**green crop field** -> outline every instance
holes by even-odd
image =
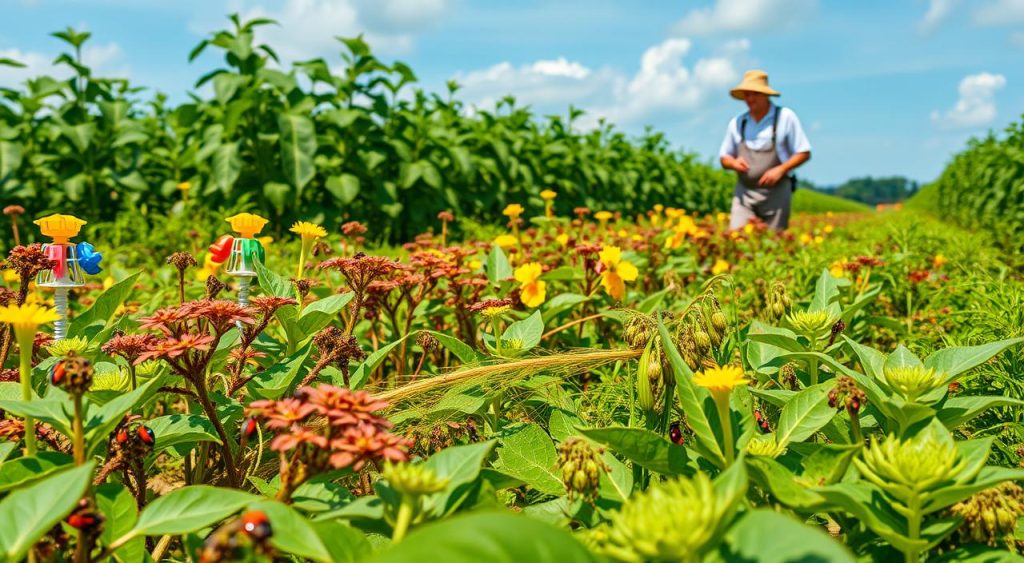
[[[779,232],[758,221],[730,230],[728,213],[734,178],[705,157],[678,149],[653,129],[634,137],[605,122],[587,130],[576,110],[546,118],[508,99],[492,111],[468,111],[455,84],[439,94],[413,88],[413,68],[380,60],[361,37],[342,39],[343,67],[317,59],[282,65],[257,32],[271,21],[232,19],[232,25],[197,44],[192,58],[216,53],[218,63],[186,101],[146,95],[127,80],[104,78],[87,66],[88,34],[67,30],[56,72],[0,91],[0,191],[4,206],[0,292],[0,561],[140,562],[317,561],[567,562],[572,561],[1014,561],[1024,544],[1019,521],[1024,512],[1024,302],[1022,125],[968,143],[938,177],[905,204],[880,209],[806,189],[795,191],[793,225]]]

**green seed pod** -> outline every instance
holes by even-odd
[[[718,310],[711,315],[711,324],[716,331],[723,332],[728,328],[728,324],[727,319],[725,315],[722,311]]]
[[[587,475],[583,470],[577,470],[574,474],[572,482],[574,490],[581,492],[585,491],[589,482]]]
[[[707,354],[710,350],[712,346],[712,337],[702,329],[699,329],[694,332],[694,342],[697,352],[702,356]]]
[[[642,354],[639,360],[636,373],[636,381],[637,403],[644,411],[652,411],[655,403],[649,372],[652,346],[650,342]]]

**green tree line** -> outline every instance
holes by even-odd
[[[605,122],[586,132],[576,126],[582,112],[570,107],[565,115],[540,118],[508,96],[492,110],[471,112],[456,96],[459,85],[450,82],[445,93],[430,93],[414,87],[416,76],[406,64],[381,62],[361,38],[338,38],[344,69],[335,73],[323,58],[281,65],[272,46],[256,42],[254,29],[273,22],[263,19],[244,21],[231,15],[231,28],[214,33],[191,50],[190,61],[211,48],[223,54],[223,66],[199,78],[187,101],[174,105],[162,93],[142,100],[141,89],[125,80],[97,77],[82,61],[82,48],[90,34],[69,30],[53,34],[69,46],[54,62],[71,70],[71,78],[36,77],[17,88],[0,88],[0,192],[4,205],[18,203],[32,216],[48,212],[77,213],[94,221],[109,220],[120,212],[143,210],[151,213],[169,209],[181,196],[175,186],[189,181],[191,198],[210,209],[248,207],[270,215],[279,226],[299,217],[330,222],[353,219],[373,223],[376,237],[398,240],[427,229],[443,209],[464,217],[495,218],[510,201],[541,207],[539,192],[545,189],[557,190],[556,211],[567,215],[577,206],[636,214],[658,203],[704,212],[725,209],[730,197],[731,176],[701,161],[695,154],[673,149],[663,134],[649,130],[633,138]],[[19,66],[19,61],[0,60],[0,64]]]

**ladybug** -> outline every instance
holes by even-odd
[[[97,513],[89,511],[84,511],[79,513],[72,513],[66,520],[67,524],[74,528],[81,530],[90,530],[95,529],[98,525],[102,523],[102,516]]]
[[[125,428],[120,428],[115,437],[117,444],[122,445],[126,444],[129,439],[129,434]]]
[[[66,366],[64,361],[60,361],[52,368],[50,375],[50,383],[55,386],[60,386],[64,383],[66,374]]]
[[[243,436],[248,439],[256,432],[258,425],[257,421],[253,417],[249,417],[243,421],[241,431]]]
[[[267,516],[262,511],[249,511],[242,515],[241,523],[243,532],[255,540],[260,541],[264,540],[273,534],[270,522]]]
[[[670,430],[669,434],[672,442],[678,445],[684,445],[684,437],[679,422],[673,422],[670,426]]]
[[[754,413],[755,419],[757,423],[765,434],[771,432],[770,426],[768,421],[763,416],[759,410],[755,410]]]
[[[137,433],[142,443],[148,446],[153,446],[155,443],[155,434],[149,427],[145,426],[139,426],[137,429]]]

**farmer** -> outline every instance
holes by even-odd
[[[723,168],[736,171],[737,177],[731,209],[730,229],[740,229],[755,217],[777,230],[788,228],[792,196],[796,180],[791,172],[810,159],[811,146],[795,113],[790,109],[774,105],[769,98],[780,94],[769,86],[767,73],[757,70],[746,71],[741,83],[730,91],[732,97],[745,102],[749,110],[730,120],[720,151],[720,161]]]

